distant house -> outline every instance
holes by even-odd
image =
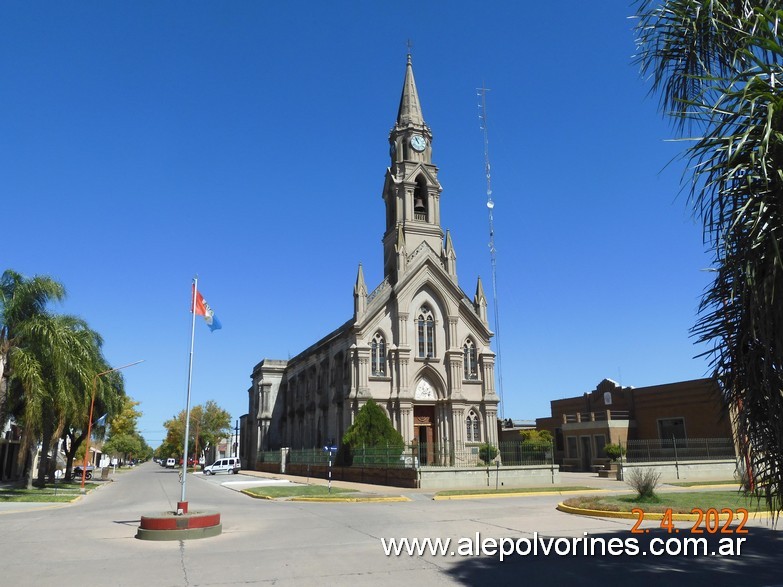
[[[498,438],[501,443],[519,441],[520,437],[520,433],[526,430],[536,430],[536,420],[520,420],[507,418],[509,419],[498,420]]]
[[[626,443],[630,440],[661,440],[697,438],[732,438],[732,429],[726,405],[714,380],[708,378],[639,388],[623,387],[608,378],[601,381],[593,391],[579,396],[551,401],[551,416],[536,419],[536,429],[550,431],[555,439],[555,460],[563,470],[588,470],[607,461],[603,448],[607,444]]]

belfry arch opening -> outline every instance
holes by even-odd
[[[428,200],[429,200],[426,181],[422,175],[419,175],[416,181],[416,185],[414,189],[414,220],[427,221],[428,213]]]

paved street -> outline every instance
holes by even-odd
[[[783,550],[782,532],[769,529],[766,522],[752,522],[741,556],[731,557],[548,555],[511,556],[501,563],[496,556],[385,556],[380,538],[452,538],[452,551],[458,539],[467,537],[533,539],[535,532],[544,537],[574,537],[629,538],[633,520],[597,519],[560,513],[553,508],[563,498],[553,495],[455,501],[433,501],[427,493],[386,488],[392,493],[409,495],[412,501],[399,503],[311,503],[256,500],[235,491],[243,481],[265,482],[245,476],[188,476],[188,499],[191,511],[216,510],[222,514],[223,532],[219,537],[181,542],[140,541],[134,538],[141,515],[174,509],[181,493],[177,472],[149,463],[115,476],[115,480],[73,504],[63,507],[20,511],[3,507],[0,516],[1,584],[6,585],[129,585],[138,586],[263,585],[301,586],[346,585],[481,585],[544,582],[554,585],[607,585],[630,579],[635,586],[780,586],[779,557]],[[662,535],[657,522],[649,523],[652,533],[641,535],[641,550],[651,538]],[[692,524],[680,523],[684,531]]]

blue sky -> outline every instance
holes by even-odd
[[[142,402],[141,431],[154,447],[164,438],[162,422],[184,408],[190,331],[189,294],[193,275],[224,326],[214,333],[197,323],[193,379],[193,404],[213,399],[237,418],[246,411],[251,369],[263,357],[287,359],[349,319],[353,306],[352,289],[360,261],[370,290],[382,280],[383,180],[388,161],[388,134],[397,113],[409,38],[424,117],[434,133],[433,159],[440,169],[442,226],[453,234],[460,285],[472,297],[479,274],[492,297],[482,136],[478,118],[476,88],[486,83],[495,221],[505,417],[530,419],[548,415],[550,400],[588,392],[605,376],[636,387],[702,377],[709,369],[689,335],[711,262],[679,186],[684,163],[674,160],[684,144],[667,141],[673,135],[633,63],[632,8],[623,2],[537,4],[493,1],[307,2],[5,2],[0,5],[0,193],[3,240],[0,268],[53,276],[64,283],[70,296],[58,310],[83,316],[105,338],[105,354],[113,366],[145,359],[125,372],[128,394]]]

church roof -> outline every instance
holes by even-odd
[[[413,73],[411,55],[408,53],[405,77],[402,94],[398,111],[397,122],[397,126],[407,126],[408,124],[419,125],[424,125],[424,121],[422,113],[417,90]]]

